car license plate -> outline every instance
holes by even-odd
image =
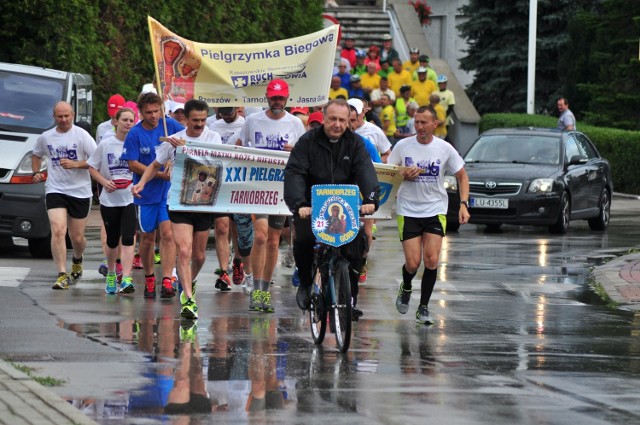
[[[508,199],[496,198],[470,198],[470,207],[479,208],[508,209]]]

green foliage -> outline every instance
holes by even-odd
[[[94,126],[107,119],[106,102],[113,93],[121,93],[126,99],[135,100],[143,84],[154,81],[154,70],[147,21],[147,15],[151,16],[175,33],[190,40],[205,43],[259,43],[303,35],[323,28],[321,17],[323,2],[319,0],[288,0],[284,9],[282,1],[268,0],[238,0],[196,1],[187,5],[183,2],[160,2],[156,0],[100,0],[96,1],[70,0],[63,2],[52,0],[12,0],[0,2],[0,13],[3,23],[0,27],[0,61],[47,67],[90,74],[94,81]]]
[[[590,138],[602,156],[608,159],[611,166],[615,191],[625,193],[640,194],[640,170],[637,166],[636,161],[640,156],[640,131],[632,131],[593,126],[582,122],[577,122],[578,129]],[[557,124],[557,118],[539,115],[515,114],[486,114],[481,118],[480,127],[481,132],[494,128],[515,127],[534,127],[555,128]]]

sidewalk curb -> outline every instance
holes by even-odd
[[[9,410],[4,410],[3,417],[0,422],[9,424],[14,423],[45,424],[43,423],[60,424],[89,425],[98,425],[97,423],[82,413],[52,391],[34,381],[28,376],[15,368],[7,361],[0,359],[0,390],[12,392],[13,400]]]
[[[591,277],[596,283],[600,284],[611,300],[618,304],[618,308],[634,311],[640,311],[640,298],[636,297],[632,297],[628,294],[635,292],[637,294],[640,290],[640,281],[636,280],[626,280],[622,277],[621,272],[626,269],[632,268],[640,263],[640,253],[633,253],[618,257],[600,266],[595,267],[591,273]]]

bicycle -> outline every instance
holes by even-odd
[[[340,248],[318,243],[315,250],[313,266],[314,273],[311,289],[311,303],[309,309],[311,332],[314,343],[318,345],[324,341],[327,327],[327,317],[329,314],[330,331],[335,334],[337,348],[342,353],[347,352],[350,345],[352,329],[352,319],[351,288],[349,274],[350,263],[341,255]]]

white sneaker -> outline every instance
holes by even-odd
[[[245,277],[243,282],[242,285],[243,292],[248,295],[250,295],[250,294],[253,289],[253,278],[252,274],[245,274]]]
[[[292,246],[290,245],[289,245],[284,257],[282,263],[284,267],[291,268],[294,266],[295,262],[292,250]]]

